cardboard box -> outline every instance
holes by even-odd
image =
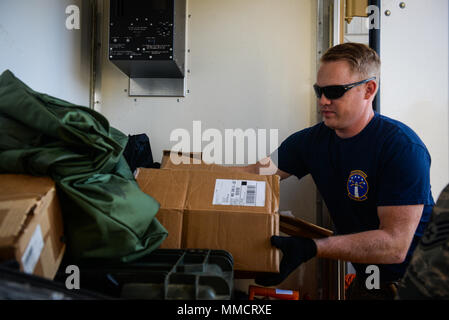
[[[142,190],[156,199],[162,205],[156,217],[169,232],[167,239],[163,242],[161,248],[186,248],[221,249],[229,252],[234,256],[234,270],[253,272],[279,272],[279,251],[271,245],[270,240],[271,235],[278,235],[279,229],[279,176],[264,176],[234,172],[217,172],[209,169],[201,170],[150,169],[138,168],[136,175],[137,182]],[[232,185],[240,187],[238,194],[236,187],[232,196],[229,189]]]
[[[0,174],[0,260],[4,261],[14,259],[19,262],[21,271],[50,279],[54,277],[62,259],[65,249],[65,245],[62,241],[63,229],[63,221],[54,183],[50,178],[24,175]]]

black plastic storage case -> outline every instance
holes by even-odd
[[[90,290],[119,299],[182,300],[227,300],[232,298],[234,273],[232,256],[229,252],[222,250],[211,250],[189,249],[184,250],[174,249],[157,249],[145,257],[129,263],[112,263],[107,260],[86,260],[77,264],[80,271],[80,279],[81,287]],[[58,272],[57,278],[61,281],[67,276],[63,272]],[[65,270],[65,266],[61,266],[60,270]]]

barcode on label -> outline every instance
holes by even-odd
[[[256,198],[256,185],[248,185],[247,188],[246,203],[249,204],[255,204]]]
[[[214,195],[212,204],[217,205],[225,205],[248,206],[265,206],[265,195],[266,181],[237,180],[221,179],[216,179]]]

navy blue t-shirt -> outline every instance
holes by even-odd
[[[345,139],[339,138],[333,129],[328,128],[323,122],[293,134],[284,141],[278,149],[278,168],[299,178],[311,174],[320,193],[325,201],[338,235],[379,229],[378,206],[408,205],[424,204],[423,213],[405,261],[400,264],[379,264],[381,281],[396,280],[403,276],[412,254],[429,220],[434,202],[431,194],[430,179],[430,156],[424,144],[414,132],[403,123],[375,113],[374,117],[360,133],[353,137]],[[365,275],[367,264],[353,264],[358,274]]]

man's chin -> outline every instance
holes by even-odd
[[[331,129],[335,129],[336,127],[336,123],[332,119],[328,119],[325,117],[322,118],[325,125]]]

